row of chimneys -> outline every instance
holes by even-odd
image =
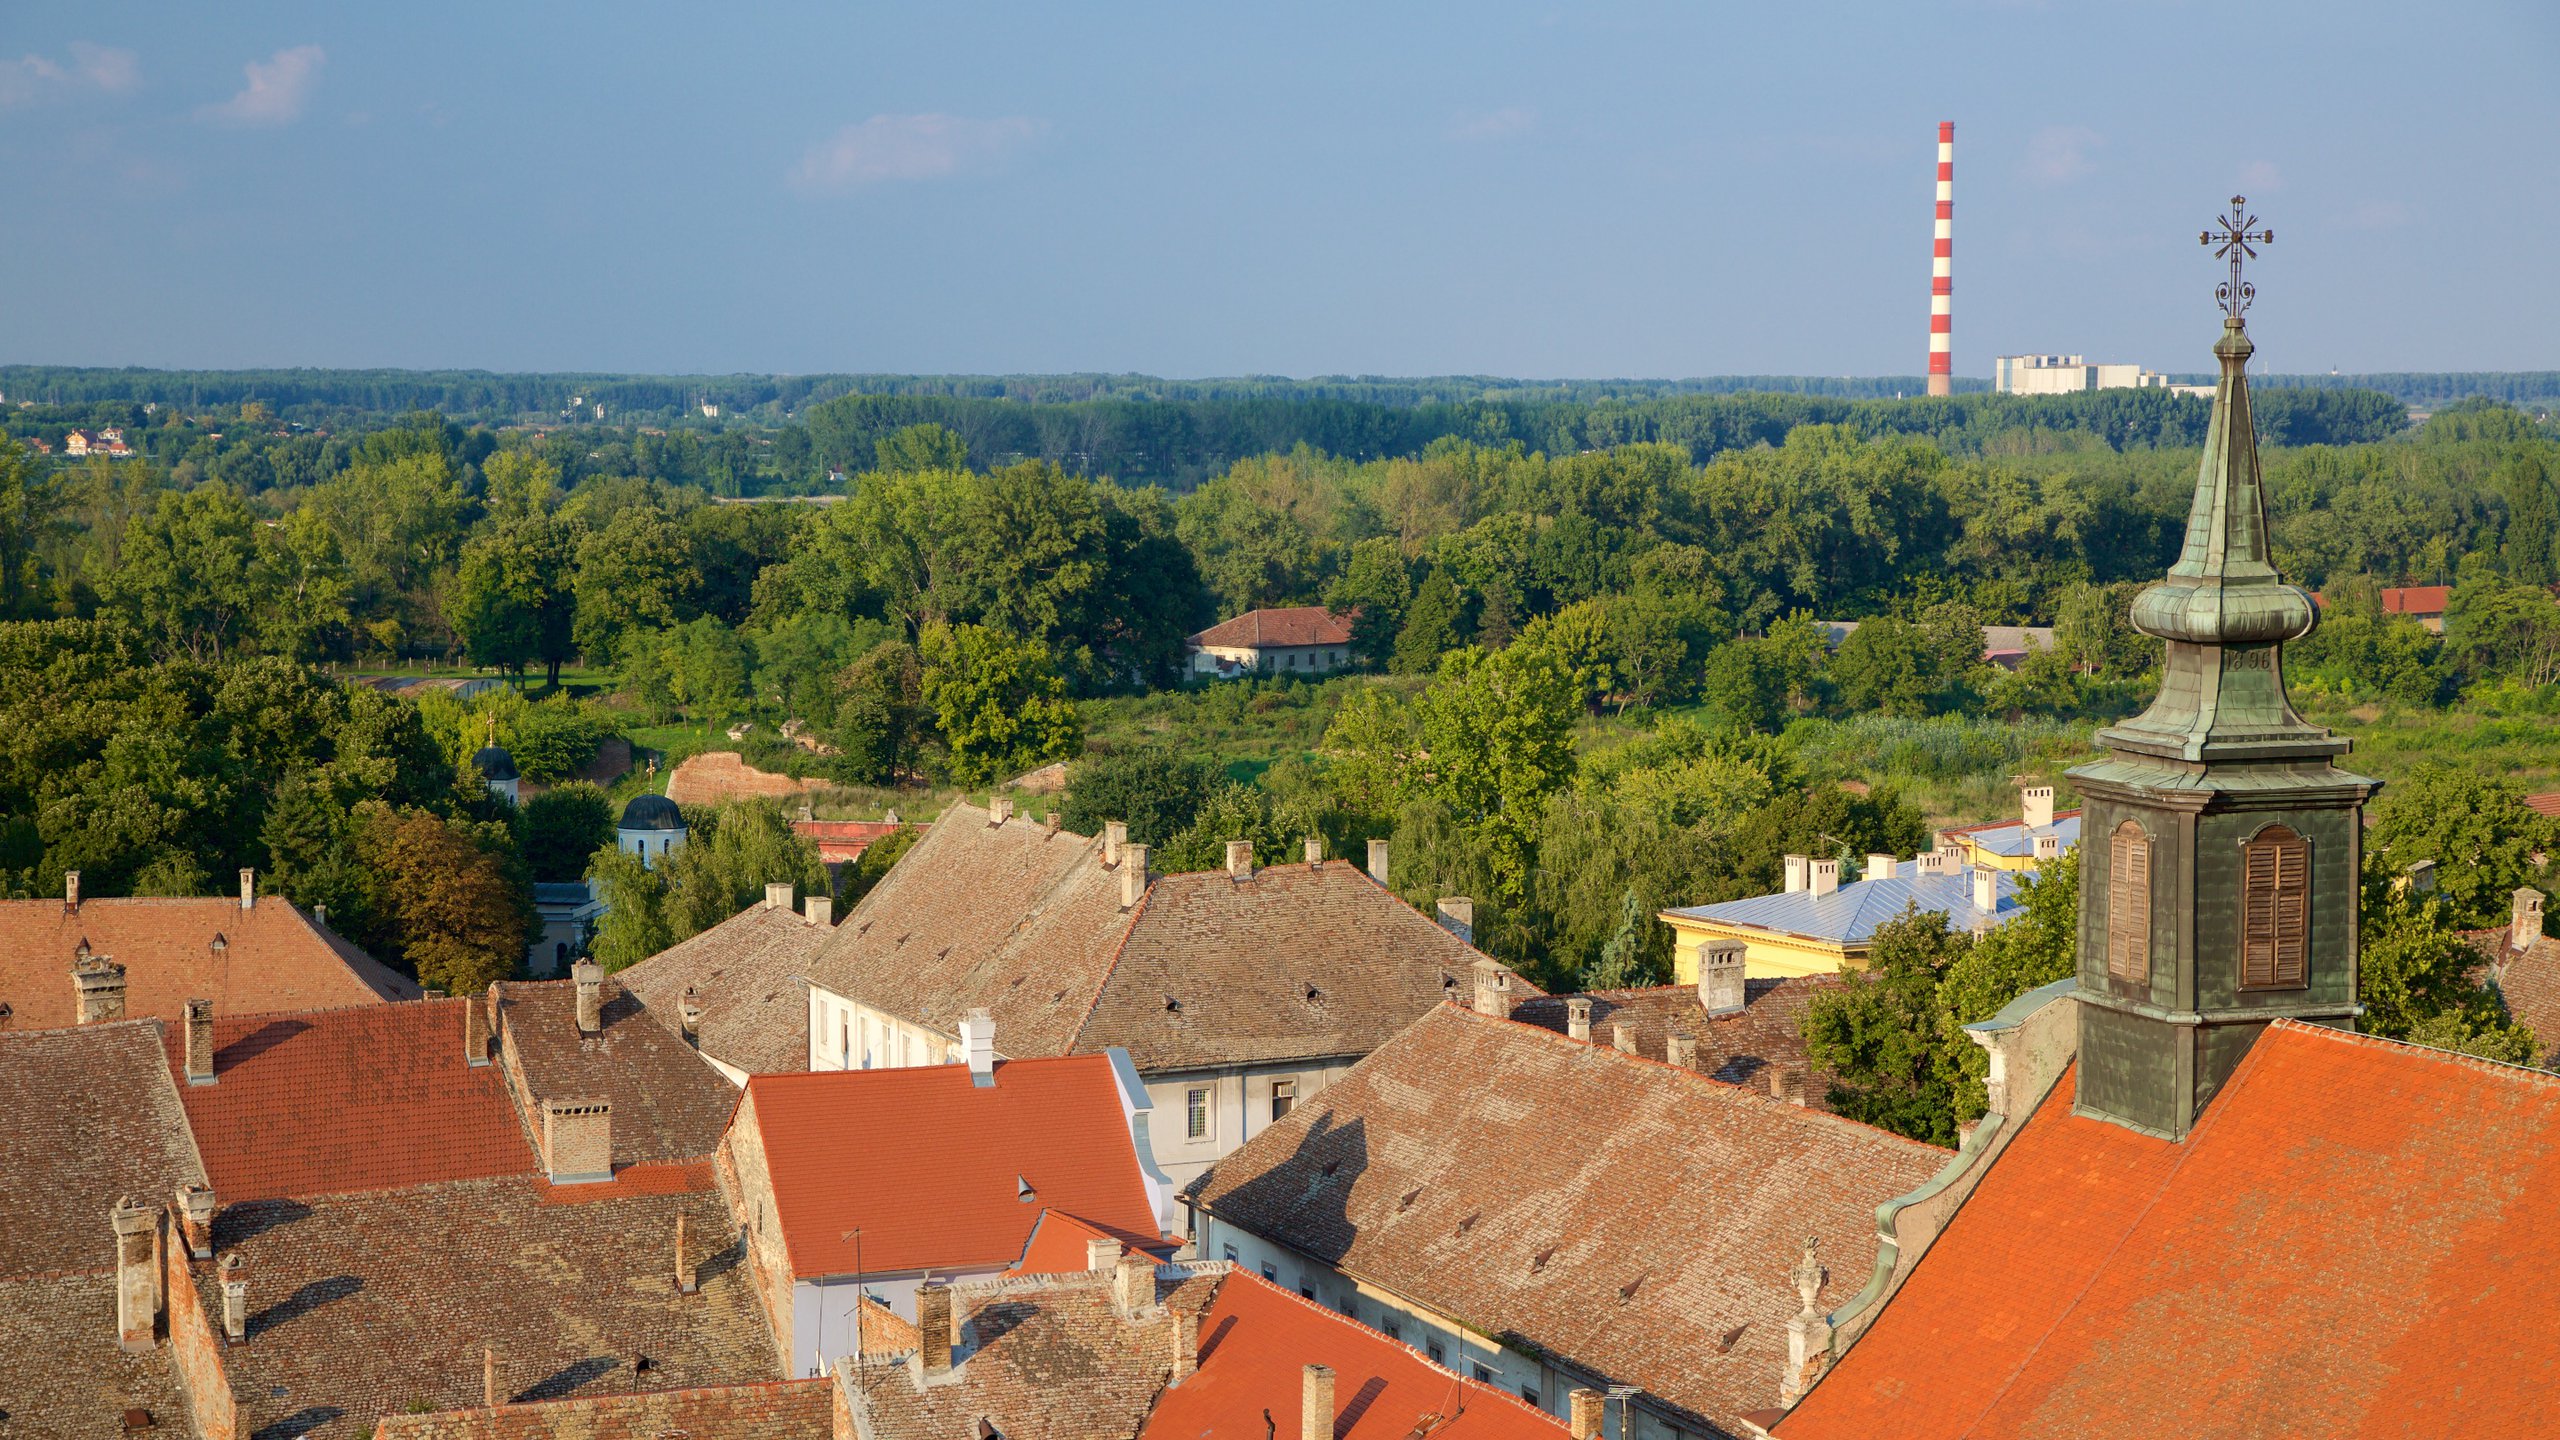
[[[826,927],[832,924],[832,897],[811,895],[804,900],[801,916],[805,924],[815,927]],[[792,909],[794,884],[788,881],[777,881],[766,884],[763,908],[768,911]]]
[[[155,1348],[157,1322],[168,1301],[161,1246],[163,1217],[173,1217],[177,1239],[194,1259],[211,1259],[216,1206],[214,1192],[207,1186],[189,1183],[176,1187],[174,1208],[144,1203],[129,1196],[120,1199],[109,1213],[116,1249],[116,1320],[119,1348],[128,1353],[146,1353]],[[220,1268],[223,1329],[228,1340],[245,1339],[247,1314],[246,1283],[239,1256],[226,1256]]]
[[[1965,866],[1962,846],[1944,845],[1914,856],[1913,873],[1919,876],[1949,876],[1971,872],[1974,906],[1987,912],[1996,904],[1997,886],[1996,872],[1986,866]],[[1808,893],[1819,898],[1839,890],[1841,861],[1831,858],[1813,858],[1800,854],[1785,855],[1785,893]],[[1870,853],[1861,872],[1866,879],[1894,879],[1900,870],[1898,858],[1889,854]],[[2035,857],[2039,862],[2059,857],[2059,838],[2049,834],[2035,837]]]
[[[245,911],[255,909],[255,871],[253,867],[242,867],[239,871],[240,908]],[[65,909],[76,911],[81,904],[80,883],[81,873],[77,870],[67,870],[64,877]]]

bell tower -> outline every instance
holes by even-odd
[[[2181,555],[2165,577],[2135,599],[2130,623],[2166,644],[2159,695],[2141,716],[2098,732],[2105,758],[2070,771],[2083,799],[2078,957],[2079,1111],[2164,1137],[2181,1138],[2269,1021],[2282,1017],[2352,1029],[2357,1006],[2357,930],[2362,808],[2380,782],[2337,767],[2350,744],[2294,713],[2283,686],[2282,646],[2309,633],[2317,618],[2308,594],[2281,581],[2273,566],[2245,369],[2253,348],[2242,317],[2253,294],[2240,265],[2270,238],[2235,196],[2231,215],[2202,238],[2231,263],[2231,279],[2217,291],[2224,311],[2216,397]]]

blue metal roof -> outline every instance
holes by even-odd
[[[2064,850],[2070,849],[2079,840],[2081,824],[2080,816],[2076,813],[2056,817],[2051,825],[2030,828],[2021,820],[1992,826],[1972,827],[1956,833],[1984,851],[2006,857],[2031,858],[2034,853],[2034,842],[2037,837],[2048,834],[2055,836]]]
[[[1986,919],[1997,926],[2022,913],[2018,875],[1993,870],[1997,910],[1987,918],[1973,906],[1973,867],[1951,875],[1904,875],[1846,883],[1825,896],[1806,891],[1773,894],[1666,912],[1672,915],[1709,920],[1844,945],[1864,944],[1877,928],[1901,916],[1907,908],[1945,913],[1954,927],[1971,930]]]

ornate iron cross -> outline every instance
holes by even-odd
[[[2229,217],[2217,217],[2214,226],[2200,233],[2200,244],[2217,247],[2216,258],[2227,259],[2230,267],[2230,279],[2216,288],[2217,299],[2230,317],[2239,319],[2254,297],[2254,286],[2243,280],[2243,261],[2257,257],[2255,246],[2272,243],[2272,228],[2250,228],[2257,225],[2257,217],[2245,212],[2245,197],[2233,196]]]

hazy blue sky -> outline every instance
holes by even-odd
[[[2269,369],[2560,368],[2560,6],[2513,3],[1507,5],[1492,3],[710,5],[10,3],[0,31],[0,360],[92,364],[473,366],[503,369],[1627,375],[1918,373],[1924,365],[1934,125],[1957,121],[1956,369],[1987,376],[1994,353],[2062,349],[2182,371],[2209,366],[2214,271],[2194,235],[2236,188],[2276,230],[2252,324]]]

